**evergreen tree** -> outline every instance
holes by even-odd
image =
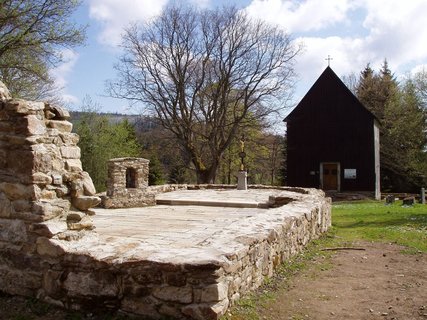
[[[380,123],[380,145],[381,179],[382,190],[391,191],[417,191],[422,183],[422,177],[426,175],[425,166],[427,141],[426,136],[426,113],[413,81],[409,80],[399,84],[393,75],[385,60],[378,75],[368,65],[362,72],[356,92],[359,99],[377,118]]]
[[[95,186],[98,192],[106,190],[107,170],[107,163],[109,159],[123,157],[136,157],[140,156],[141,147],[136,139],[134,127],[126,120],[115,124],[110,123],[108,117],[97,113],[93,103],[89,100],[85,110],[79,122],[74,125],[75,131],[80,137],[79,146],[81,150],[81,159],[83,168],[91,175]]]

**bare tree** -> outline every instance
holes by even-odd
[[[154,113],[160,120],[162,125],[176,136],[182,147],[189,156],[196,172],[198,183],[211,183],[215,181],[216,172],[224,152],[233,140],[238,129],[244,125],[249,115],[261,119],[285,107],[285,101],[291,92],[294,73],[293,63],[300,48],[294,45],[290,36],[282,30],[260,21],[255,21],[232,6],[214,10],[199,10],[193,7],[168,6],[162,15],[150,23],[133,26],[127,29],[123,39],[123,43],[125,52],[116,66],[118,73],[118,80],[109,84],[110,94],[115,97],[127,99],[132,102],[140,103]]]

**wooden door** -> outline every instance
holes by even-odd
[[[336,163],[324,163],[323,166],[323,190],[338,190],[338,164]]]

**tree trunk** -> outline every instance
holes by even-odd
[[[215,184],[216,172],[218,168],[218,163],[214,163],[208,168],[204,169],[196,168],[197,183],[200,184]]]

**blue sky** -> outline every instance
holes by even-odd
[[[303,44],[304,50],[298,57],[295,65],[298,76],[294,98],[294,104],[299,101],[327,65],[325,58],[329,55],[333,58],[330,65],[339,76],[354,73],[358,75],[368,62],[377,70],[386,57],[391,69],[398,78],[422,69],[427,63],[427,23],[425,19],[427,12],[427,0],[291,0],[229,0],[186,0],[185,2],[204,7],[210,7],[226,4],[234,4],[255,18],[263,19],[284,29],[292,35],[296,42]],[[132,21],[150,19],[160,13],[169,0],[84,0],[75,17],[77,23],[88,24],[87,42],[86,46],[62,51],[66,61],[52,72],[59,86],[63,88],[61,92],[70,109],[79,110],[86,95],[100,105],[102,112],[137,113],[141,110],[130,109],[126,101],[105,97],[105,81],[115,77],[113,66],[117,61],[120,54],[120,33]]]

